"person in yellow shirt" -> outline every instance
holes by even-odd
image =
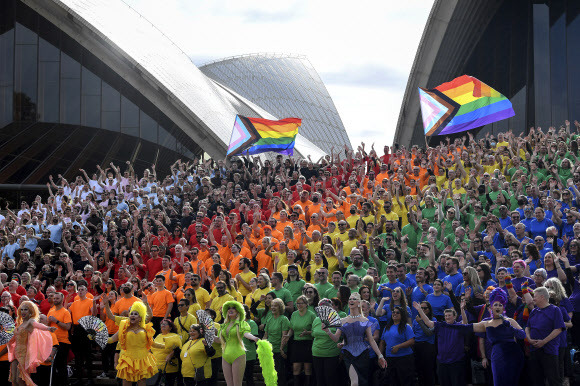
[[[179,316],[175,318],[174,325],[176,332],[179,336],[182,344],[188,340],[189,336],[189,330],[191,325],[199,323],[197,319],[196,314],[192,314],[187,311],[189,311],[190,303],[188,299],[181,299],[178,304]]]
[[[158,370],[158,373],[147,381],[154,384],[164,371],[166,379],[166,385],[171,385],[175,384],[179,368],[177,357],[167,361],[168,357],[173,354],[174,349],[181,349],[183,343],[181,337],[177,332],[176,325],[168,319],[164,319],[160,325],[161,332],[154,340],[155,345],[152,345],[151,352],[155,358],[156,366]]]
[[[196,380],[196,373],[200,371],[203,372],[202,381],[199,381],[205,383],[212,378],[212,363],[211,358],[215,353],[215,349],[207,343],[203,337],[204,334],[203,327],[197,324],[190,326],[189,335],[189,339],[186,343],[182,345],[180,357],[182,365],[181,372],[185,385],[194,385],[199,383]]]
[[[258,288],[253,292],[252,299],[256,302],[260,302],[257,308],[259,310],[263,310],[265,307],[265,305],[263,297],[268,293],[272,291],[271,285],[270,283],[270,279],[267,274],[262,273],[257,276],[257,280]]]
[[[238,288],[240,293],[244,299],[252,290],[249,283],[252,278],[256,277],[256,274],[250,270],[251,261],[246,258],[242,258],[239,265],[240,273],[237,274],[235,278],[238,284]]]
[[[184,292],[184,295],[183,299],[185,299],[189,301],[188,313],[195,315],[198,310],[202,309],[201,305],[198,303],[195,290],[193,288],[189,288]]]
[[[194,290],[197,301],[202,309],[208,309],[211,303],[211,299],[209,294],[207,290],[200,286],[201,279],[200,275],[194,274],[192,277],[192,286]]]
[[[357,213],[357,209],[356,205],[351,205],[349,212],[350,213],[346,220],[346,221],[349,225],[349,228],[356,228],[356,224],[359,219],[359,214]]]
[[[210,308],[216,312],[216,317],[215,321],[220,323],[223,319],[222,312],[222,307],[224,303],[231,300],[235,300],[235,298],[227,292],[226,283],[222,281],[216,283],[215,288],[217,292],[217,296],[213,299],[211,303]]]

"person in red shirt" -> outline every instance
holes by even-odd
[[[145,260],[146,269],[148,276],[147,276],[149,281],[153,281],[156,273],[162,270],[162,260],[159,254],[159,247],[154,245],[150,248],[150,257]]]
[[[53,306],[53,297],[55,293],[56,292],[54,287],[50,286],[46,289],[46,295],[45,300],[42,301],[39,306],[39,310],[42,314],[47,315],[49,311]]]

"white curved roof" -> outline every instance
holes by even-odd
[[[207,133],[185,132],[195,140],[209,135],[223,154],[209,154],[215,157],[225,154],[231,134],[235,115],[248,109],[258,112],[264,112],[261,108],[246,100],[241,100],[207,77],[194,65],[190,58],[159,30],[128,5],[119,0],[50,0],[55,4],[67,11],[75,23],[81,24],[106,42],[125,60],[130,62],[136,71],[140,72],[147,80],[167,95],[171,102],[188,112],[189,117],[197,122],[197,126],[207,128]],[[310,154],[314,157],[325,153],[312,144],[306,144],[303,154]],[[305,143],[302,138],[297,140],[296,150],[301,153],[299,143]],[[42,7],[46,7],[47,2],[43,1]],[[263,118],[276,118],[271,115]]]

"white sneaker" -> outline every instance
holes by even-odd
[[[103,372],[98,376],[97,375],[96,379],[107,379],[108,377],[108,375],[104,372]]]

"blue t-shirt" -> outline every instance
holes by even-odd
[[[432,294],[433,292],[433,287],[428,284],[423,284],[423,290],[428,293],[426,294],[423,293],[418,286],[417,287],[416,285],[411,294],[411,304],[414,302],[420,303],[425,300],[428,294]],[[413,307],[411,310],[413,319],[417,316],[418,312]]]
[[[448,282],[452,284],[453,291],[455,291],[458,286],[463,282],[463,278],[462,274],[458,272],[459,273],[457,273],[453,275],[449,275],[445,276],[443,280],[444,282]]]
[[[59,245],[62,241],[62,232],[63,228],[62,223],[59,223],[55,225],[53,224],[49,225],[46,227],[50,232],[50,240],[54,243]]]
[[[378,318],[379,321],[385,322],[389,320],[390,320],[391,316],[392,313],[390,308],[390,304],[384,304],[383,309],[384,310],[386,311],[384,315]],[[407,305],[407,317],[408,319],[411,318],[411,310]]]
[[[381,338],[386,344],[385,357],[400,357],[410,355],[414,352],[411,347],[401,348],[395,354],[390,350],[395,346],[403,343],[415,337],[412,326],[405,324],[405,328],[403,334],[398,331],[399,325],[393,325],[385,329]]]
[[[406,292],[406,286],[400,282],[396,281],[395,283],[390,283],[388,282],[380,285],[378,289],[379,296],[382,298],[383,297],[387,297],[391,298],[392,296],[391,292],[386,288],[391,288],[389,289],[393,290],[396,288],[402,288],[404,295]]]
[[[443,317],[445,309],[453,308],[453,304],[449,296],[444,294],[437,296],[434,294],[428,294],[426,300],[431,304],[433,311],[433,315]]]
[[[430,335],[426,335],[420,325],[416,320],[413,320],[413,331],[415,335],[415,341],[418,342],[426,342],[431,344],[435,344],[435,334]],[[432,318],[432,321],[434,322],[438,321],[434,318]]]
[[[545,240],[546,238],[546,229],[549,227],[554,226],[554,225],[553,221],[546,218],[544,218],[541,222],[536,219],[533,219],[530,224],[530,228],[529,230],[532,236],[531,238],[534,239],[538,236],[542,236]]]

